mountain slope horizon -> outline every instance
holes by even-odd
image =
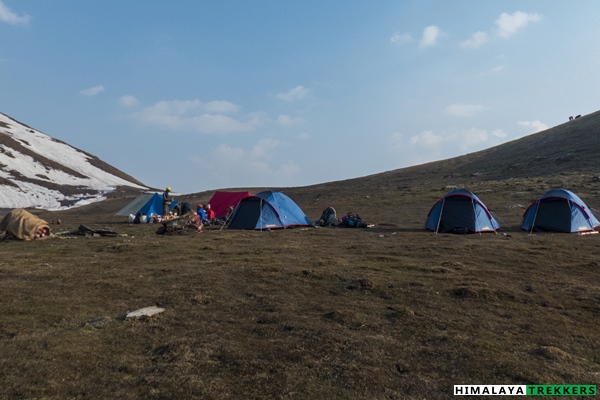
[[[596,112],[542,131],[479,151],[458,156],[356,178],[344,180],[344,182],[376,180],[380,177],[394,175],[399,177],[420,179],[424,176],[443,178],[476,178],[488,180],[497,180],[543,176],[550,176],[560,173],[571,173],[575,172],[596,173],[600,172],[600,162],[597,158],[597,150],[600,146],[600,110]]]
[[[147,189],[147,186],[136,179],[112,166],[93,155],[47,135],[0,112],[0,188],[0,208],[36,208],[49,210],[75,207],[102,200],[118,188]]]
[[[0,208],[28,207],[52,210],[69,208],[103,200],[107,194],[114,193],[117,187],[126,187],[136,190],[144,190],[149,188],[133,177],[111,166],[93,155],[50,137],[0,112],[0,185],[4,189],[0,195]],[[354,178],[298,187],[286,187],[293,192],[321,188],[343,184],[358,184],[363,187],[368,186],[394,185],[400,182],[436,179],[459,181],[466,179],[497,180],[542,176],[552,176],[560,173],[577,172],[595,173],[600,172],[600,165],[595,156],[595,149],[600,148],[600,110],[593,113],[548,129],[486,149],[450,158]],[[32,143],[50,144],[68,153],[75,152],[82,161],[71,166],[59,162],[69,158],[53,149],[54,156],[38,149],[32,149]],[[26,159],[25,164],[33,164],[37,166],[34,170],[18,168],[24,162],[16,158],[15,153]],[[259,190],[258,188],[242,187],[249,190]],[[233,190],[233,188],[223,188],[218,190]],[[195,194],[214,192],[210,190]],[[50,194],[41,195],[40,190]],[[65,175],[71,181],[65,182]]]

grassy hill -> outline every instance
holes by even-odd
[[[263,232],[208,230],[200,234],[156,235],[156,225],[129,225],[113,214],[133,198],[130,193],[70,211],[40,213],[56,231],[76,229],[80,224],[110,228],[128,236],[89,238],[77,236],[26,243],[6,240],[0,247],[0,398],[239,399],[452,399],[454,384],[520,384],[579,383],[600,384],[600,263],[597,258],[600,235],[528,234],[519,230],[524,207],[551,187],[564,187],[574,191],[593,209],[600,209],[600,163],[594,153],[599,147],[600,113],[596,113],[494,148],[456,158],[359,178],[305,187],[280,189],[294,199],[314,221],[328,205],[341,212],[359,212],[375,229],[310,228]],[[503,234],[465,235],[435,234],[422,230],[429,209],[444,193],[456,186],[469,188],[485,202],[503,226]],[[126,312],[152,305],[163,307],[165,312],[145,320],[124,319]],[[212,191],[181,197],[186,202],[208,201]]]

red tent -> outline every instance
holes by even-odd
[[[227,207],[232,206],[234,210],[240,200],[246,197],[251,196],[251,192],[232,192],[216,191],[207,204],[211,204],[211,208],[215,213],[216,217],[221,217],[227,215]]]

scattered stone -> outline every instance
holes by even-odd
[[[147,307],[143,308],[130,312],[126,315],[126,318],[148,318],[159,313],[163,312],[165,309],[154,306],[149,306],[151,307]]]
[[[440,264],[440,265],[444,267],[456,269],[454,270],[461,270],[464,268],[464,264],[460,263],[462,262],[454,261],[445,261]]]
[[[398,309],[394,307],[388,307],[392,312],[385,315],[385,318],[389,320],[390,322],[395,323],[399,321],[408,319],[412,319],[416,318],[415,312],[408,307],[401,308],[403,309]]]
[[[370,290],[374,288],[374,285],[372,281],[366,278],[362,278],[364,279],[359,279],[351,281],[347,286],[347,289],[352,290]]]
[[[411,318],[415,318],[415,314],[414,311],[407,307],[405,307],[403,311],[400,313],[406,317]]]
[[[550,360],[563,361],[572,359],[571,355],[565,351],[557,347],[553,346],[542,346],[535,350],[534,353],[542,356]]]
[[[352,329],[360,329],[366,325],[366,320],[365,316],[359,313],[351,311],[337,311],[337,310],[325,314],[324,318],[334,321],[340,324],[348,327]]]
[[[402,362],[400,362],[395,364],[395,369],[398,373],[403,374],[410,372],[410,367],[406,364]]]
[[[451,290],[451,296],[456,298],[467,299],[475,299],[496,300],[498,299],[495,293],[491,292],[489,289],[482,287],[458,287]]]
[[[103,327],[112,320],[110,317],[106,317],[103,316],[92,319],[85,324],[85,327],[90,327],[98,329],[104,328]]]

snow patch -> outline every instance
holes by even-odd
[[[7,145],[0,145],[0,178],[15,185],[0,181],[0,208],[22,208],[29,207],[53,210],[57,210],[80,206],[106,199],[105,195],[115,190],[117,186],[126,186],[146,190],[147,188],[114,175],[93,165],[91,156],[65,143],[56,140],[38,131],[18,123],[0,112],[0,133],[9,136],[31,152],[40,155],[40,160]],[[70,186],[66,193],[79,193],[68,195],[58,190],[53,190],[29,181],[32,180],[62,186]],[[43,164],[43,158],[65,167],[66,171]],[[68,170],[74,171],[81,176],[71,175]]]

